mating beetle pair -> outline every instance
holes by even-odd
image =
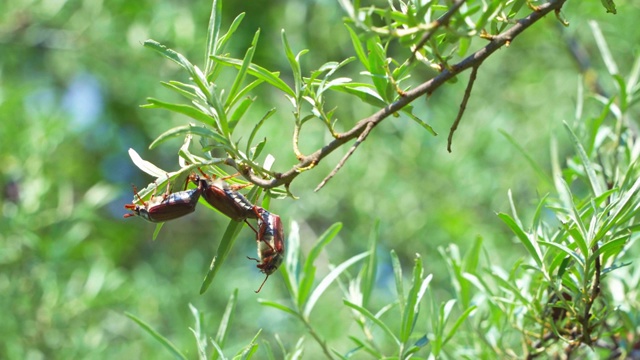
[[[172,193],[168,184],[166,194],[160,197],[152,196],[150,200],[146,202],[141,198],[134,185],[134,194],[143,205],[131,204],[126,204],[125,208],[134,212],[125,214],[124,217],[139,216],[150,222],[162,222],[175,219],[184,216],[193,212],[201,196],[213,207],[235,221],[245,221],[256,234],[258,258],[247,257],[258,262],[257,267],[267,276],[256,292],[260,291],[268,278],[281,264],[284,258],[284,233],[281,220],[279,216],[253,204],[240,193],[231,189],[227,183],[221,180],[209,181],[205,178],[201,178],[197,175],[191,175],[188,179],[195,183],[198,188]],[[258,230],[256,230],[246,219],[258,219]]]

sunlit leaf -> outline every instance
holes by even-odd
[[[349,259],[337,266],[329,272],[312,292],[309,298],[304,307],[302,315],[307,318],[308,318],[315,305],[319,298],[326,290],[333,281],[343,272],[349,267],[369,255],[369,252],[364,252]]]
[[[184,136],[188,134],[193,135],[197,135],[205,138],[209,138],[222,145],[228,145],[229,143],[227,139],[216,132],[206,127],[190,124],[188,125],[180,126],[172,128],[157,137],[151,144],[148,148],[152,149],[163,142],[173,138],[178,137]]]

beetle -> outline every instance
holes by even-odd
[[[258,219],[258,230],[256,234],[257,248],[258,258],[254,258],[248,257],[248,259],[258,261],[257,268],[266,275],[265,279],[256,292],[258,294],[270,275],[275,272],[282,263],[284,259],[285,248],[284,243],[284,232],[280,216],[272,213],[260,207],[256,207],[256,212],[259,216]]]
[[[203,190],[202,197],[213,207],[223,214],[236,221],[246,221],[247,218],[255,219],[259,218],[258,211],[258,207],[253,204],[240,193],[234,190],[224,181],[220,179],[214,180],[210,182],[201,178],[196,175],[192,175],[191,180],[195,183],[200,183],[204,180],[206,185]]]
[[[189,214],[193,212],[204,189],[207,185],[206,181],[202,180],[197,183],[198,188],[194,189],[171,193],[169,183],[167,186],[167,190],[165,194],[157,197],[153,194],[150,200],[145,202],[138,193],[136,187],[132,185],[135,195],[143,205],[138,205],[134,203],[124,205],[125,209],[131,210],[133,213],[127,213],[122,217],[126,218],[134,216],[139,216],[150,222],[157,223],[175,219]]]

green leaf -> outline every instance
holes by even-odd
[[[596,176],[595,171],[584,149],[579,140],[568,124],[564,121],[563,123],[568,132],[576,150],[581,160],[584,169],[587,175],[593,194],[597,197],[603,192],[601,184]]]
[[[390,253],[394,274],[396,286],[397,295],[398,299],[398,303],[400,307],[400,312],[404,313],[405,302],[404,293],[403,283],[402,268],[399,260],[395,250],[391,250]]]
[[[215,55],[218,53],[216,48],[222,20],[222,1],[213,0],[212,8],[211,12],[208,26],[206,47],[205,62],[205,75],[208,77],[211,73],[213,69],[214,64],[210,57],[211,55]]]
[[[173,61],[182,67],[188,70],[188,69],[183,62],[184,58],[178,53],[171,49],[170,49],[156,41],[151,39],[147,39],[149,40],[144,41],[143,46],[150,48],[154,50],[170,60]]]
[[[615,3],[614,4],[613,0],[601,0],[601,2],[604,7],[607,11],[607,13],[617,14]]]
[[[423,335],[415,341],[413,345],[406,350],[403,355],[404,355],[403,358],[410,358],[409,355],[413,354],[419,351],[424,347],[428,345],[430,341],[429,340],[427,336],[428,335]]]
[[[250,92],[256,87],[262,83],[263,83],[263,80],[257,79],[256,79],[237,92],[236,96],[226,103],[228,103],[228,105],[229,109],[230,108],[236,104],[236,103],[242,99],[247,97]]]
[[[602,58],[610,75],[620,74],[618,68],[613,56],[610,51],[606,41],[597,22],[592,20],[589,23],[594,37]],[[603,1],[609,1],[605,0]]]
[[[305,302],[313,284],[315,272],[315,267],[314,263],[324,247],[332,241],[342,228],[342,223],[334,223],[320,236],[310,251],[305,262],[299,287],[300,289],[298,300],[298,306],[302,307]]]
[[[441,304],[438,319],[439,324],[437,333],[442,338],[439,340],[441,348],[444,344],[444,331],[449,318],[454,307],[457,301],[456,299],[451,299],[444,303]]]
[[[229,334],[229,324],[237,304],[238,289],[236,288],[230,297],[228,301],[220,323],[218,329],[215,339],[215,342],[222,348],[225,346],[226,339]],[[210,359],[214,360],[217,358],[217,354],[213,353]]]
[[[164,102],[153,98],[148,98],[147,100],[149,104],[142,105],[143,108],[160,108],[168,110],[185,115],[193,119],[203,123],[207,125],[213,126],[217,125],[214,117],[192,106],[180,104],[176,104]]]
[[[521,146],[521,142],[516,140],[509,134],[503,130],[498,130],[524,158],[531,168],[535,171],[539,178],[543,180],[547,183],[551,185],[553,184],[553,180],[548,176],[546,170],[542,169],[536,161],[532,157],[530,154],[531,152],[527,151]]]
[[[509,292],[521,301],[521,302],[526,305],[531,303],[527,298],[522,295],[522,290],[515,285],[515,281],[512,283],[504,279],[497,274],[492,272],[488,272],[488,275],[492,277],[498,284],[502,289]]]
[[[362,305],[366,307],[368,305],[371,294],[375,286],[377,267],[377,244],[379,237],[380,221],[378,218],[374,223],[370,235],[369,244],[369,251],[370,255],[367,261],[361,271],[361,275],[362,279],[361,283],[362,299]]]
[[[195,338],[198,352],[199,360],[206,360],[206,336],[202,332],[201,326],[203,318],[202,313],[200,313],[196,307],[189,303],[189,308],[192,313],[194,317],[195,321],[194,327],[190,329],[193,334]]]
[[[170,352],[175,357],[181,359],[187,360],[189,358],[180,352],[175,345],[172,344],[168,339],[164,337],[160,334],[148,324],[142,320],[130,313],[125,313],[126,316],[135,322],[144,330],[154,338]]]
[[[413,108],[411,107],[413,106],[405,106],[401,111],[405,114],[411,119],[419,125],[421,126],[429,132],[434,136],[438,135],[436,131],[432,127],[416,116],[412,113]]]
[[[230,144],[227,139],[222,136],[214,131],[208,128],[191,124],[183,126],[175,127],[166,131],[153,141],[149,147],[149,149],[153,149],[158,145],[167,140],[177,137],[187,135],[196,135],[200,136],[204,138],[212,139],[216,142],[226,147]]]
[[[260,335],[262,331],[262,329],[260,329],[256,334],[249,344],[239,351],[236,356],[234,356],[233,360],[247,360],[251,359],[256,352],[258,348],[258,345],[257,340]]]
[[[540,243],[541,244],[556,248],[556,249],[561,250],[564,254],[569,256],[573,258],[582,266],[584,266],[585,262],[585,260],[578,254],[574,251],[573,251],[566,246],[558,243],[546,241],[541,240]]]
[[[478,236],[475,240],[473,246],[466,252],[461,268],[454,275],[458,281],[460,289],[459,298],[464,308],[469,307],[473,294],[470,282],[465,278],[464,274],[476,274],[479,262],[479,258],[482,251],[482,247],[483,239]]]
[[[373,314],[368,310],[358,305],[347,300],[343,300],[343,303],[347,306],[355,310],[369,320],[375,324],[392,340],[399,346],[401,342],[394,334],[392,330],[381,320]]]
[[[189,72],[192,79],[204,94],[208,97],[210,94],[207,85],[207,81],[203,73],[181,54],[170,49],[153,40],[146,40],[143,46],[153,49],[170,60],[175,62]]]
[[[424,271],[421,256],[417,253],[414,261],[413,276],[411,286],[408,293],[402,317],[400,335],[400,339],[402,343],[406,343],[412,333],[418,313],[419,307],[419,291],[422,287],[423,281],[422,277]],[[431,276],[429,274],[427,284],[431,280]]]
[[[128,151],[130,157],[132,161],[139,169],[148,174],[154,177],[159,178],[163,176],[166,176],[167,172],[159,168],[153,164],[147,161],[142,159],[139,155],[134,149],[130,148]]]
[[[255,146],[250,148],[248,152],[248,153],[251,160],[254,161],[259,157],[266,144],[267,140],[266,137]],[[287,194],[285,193],[282,197],[282,198],[286,198]]]
[[[542,211],[545,207],[547,197],[548,198],[549,194],[545,194],[541,200],[539,202],[536,208],[532,222],[533,226],[533,229],[540,229]]]
[[[220,100],[216,92],[211,92],[211,93],[208,99],[208,103],[213,107],[215,111],[217,116],[215,117],[216,121],[216,127],[224,136],[229,137],[231,133],[228,122],[226,110]]]
[[[243,99],[233,112],[230,117],[228,123],[231,132],[232,134],[241,118],[245,115],[248,109],[254,102],[254,98],[247,97]]]
[[[277,113],[275,108],[271,108],[271,109],[267,111],[263,117],[257,123],[252,130],[248,140],[247,145],[246,153],[249,154],[251,146],[253,146],[253,141],[259,130],[268,118],[270,118],[273,114]],[[258,156],[256,153],[252,158],[254,158]]]
[[[281,34],[281,38],[287,59],[292,70],[292,74],[294,79],[294,89],[296,94],[300,94],[302,90],[302,77],[300,65],[299,60],[300,56],[306,53],[306,50],[301,51],[297,56],[295,56],[290,46],[284,30],[282,28]]]
[[[371,355],[374,359],[382,359],[383,355],[376,349],[372,346],[361,340],[353,336],[348,336],[350,340],[354,342],[357,347],[347,352],[344,356],[344,358],[349,359],[353,357],[356,353],[360,351],[364,351]]]
[[[369,255],[368,251],[354,256],[342,263],[329,272],[318,285],[313,291],[310,296],[304,307],[304,310],[302,314],[307,320],[316,303],[319,298],[326,290],[331,283],[343,272],[349,267]]]
[[[191,101],[197,101],[202,100],[200,96],[198,96],[196,92],[198,91],[196,87],[192,85],[186,84],[176,81],[170,81],[168,82],[161,82],[161,86],[162,85],[176,92]]]
[[[573,224],[563,224],[563,225],[571,235],[573,239],[583,255],[583,256],[588,257],[589,255],[589,247],[586,240],[587,238],[587,232],[580,213],[573,202],[573,198],[569,195],[569,209],[572,213],[570,218],[573,220]],[[570,194],[571,192],[568,184],[563,180],[565,179],[560,179],[565,188],[565,191]]]
[[[250,65],[251,65],[259,37],[260,33],[259,28],[254,35],[251,45],[247,50],[243,59],[242,64],[239,69],[228,95],[226,106],[227,108],[230,104],[230,102],[237,94],[239,89],[243,82],[246,77],[247,72]]]
[[[369,72],[372,78],[373,83],[379,95],[383,98],[386,103],[390,101],[387,90],[389,82],[385,68],[385,52],[382,47],[380,39],[377,37],[371,37],[367,42],[367,49],[369,53],[368,59],[369,61]]]
[[[530,239],[529,237],[513,219],[507,214],[503,213],[499,213],[498,216],[514,233],[523,244],[538,266],[538,267],[543,268],[542,258],[542,254],[538,245],[535,239]]]
[[[155,241],[157,238],[164,224],[164,222],[163,222],[156,224],[154,231],[154,232],[152,236],[152,240]]]
[[[295,92],[283,81],[279,77],[279,72],[271,72],[255,64],[250,64],[248,71],[249,74],[270,84],[279,89],[285,93],[295,98]],[[243,65],[239,60],[231,58],[219,56],[214,56],[213,59],[219,63],[239,68]]]
[[[387,105],[380,95],[374,91],[372,86],[368,84],[352,83],[344,84],[338,86],[334,86],[334,90],[346,93],[358,97],[362,101],[375,107],[383,107]]]
[[[477,307],[478,306],[475,305],[468,307],[460,316],[449,331],[445,339],[442,344],[443,346],[453,338],[456,333],[457,329],[461,326],[464,321]]]
[[[218,38],[217,43],[217,52],[214,54],[209,55],[218,55],[224,53],[227,44],[231,39],[236,30],[238,29],[242,21],[246,14],[245,13],[241,13],[235,17],[227,32],[223,36]]]
[[[629,240],[631,235],[626,235],[628,236],[621,237],[606,243],[600,247],[598,249],[591,257],[594,258],[603,254],[609,258],[612,254],[615,255],[619,254]]]
[[[209,270],[200,288],[200,294],[203,294],[209,287],[218,271],[224,262],[242,228],[243,223],[231,220],[225,231],[218,247],[217,255],[213,257]]]
[[[355,32],[349,25],[345,24],[351,38],[352,44],[358,58],[365,68],[369,70],[369,61],[365,51],[360,40]]]
[[[278,309],[295,317],[299,316],[298,315],[298,314],[295,310],[288,307],[279,303],[268,300],[260,299],[258,299],[258,302],[262,305],[272,307]]]
[[[280,266],[280,270],[283,275],[286,287],[293,302],[295,303],[299,293],[298,286],[298,280],[300,264],[300,249],[299,226],[296,221],[292,221],[287,241],[287,249],[286,249],[284,266]]]
[[[629,189],[624,191],[624,195],[616,201],[613,207],[600,230],[596,236],[596,239],[602,238],[616,223],[620,223],[624,214],[627,212],[631,211],[632,208],[636,208],[635,203],[632,201],[637,195],[640,190],[640,179],[639,177]]]

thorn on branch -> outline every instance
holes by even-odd
[[[527,0],[527,6],[532,10],[536,12],[538,12],[540,11],[540,7],[535,5],[529,0]]]
[[[368,122],[365,128],[351,148],[349,150],[327,177],[314,189],[314,193],[320,190],[330,179],[336,175],[336,174],[343,166],[349,158],[355,151],[359,144],[363,142],[376,124],[372,122]]]
[[[480,38],[485,39],[491,41],[493,41],[496,37],[496,36],[489,33],[484,29],[481,29],[479,36]]]
[[[448,138],[447,149],[449,153],[453,152],[451,148],[453,135],[457,128],[461,120],[463,114],[466,108],[467,103],[476,78],[477,73],[480,63],[472,68],[468,83],[461,103],[459,111],[455,120],[450,130]]]

